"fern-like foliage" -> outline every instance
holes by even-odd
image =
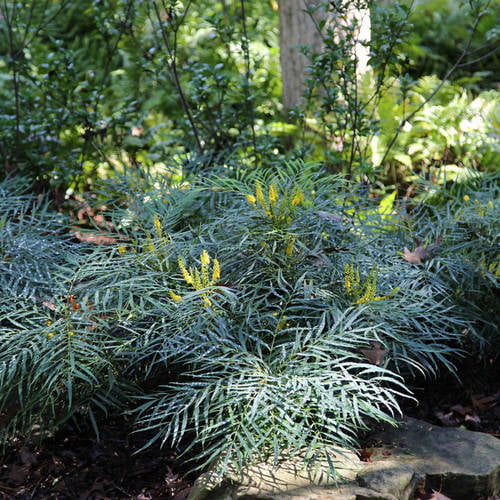
[[[260,170],[230,178],[215,178],[188,190],[168,190],[173,202],[158,203],[158,197],[133,198],[134,209],[115,213],[116,224],[127,222],[127,242],[81,270],[79,293],[96,304],[123,343],[124,368],[145,391],[137,408],[139,427],[156,431],[152,440],[174,444],[187,438],[200,466],[218,463],[222,472],[229,461],[240,466],[268,455],[278,458],[306,449],[311,462],[321,455],[329,456],[340,447],[355,448],[357,435],[370,419],[394,422],[399,398],[409,395],[404,379],[416,371],[434,375],[441,368],[453,369],[453,355],[460,351],[460,332],[468,322],[453,305],[449,291],[434,268],[413,266],[402,258],[402,244],[408,232],[404,219],[396,214],[392,200],[371,204],[360,191],[339,178],[321,176],[314,167],[296,163],[277,170]],[[199,203],[199,225],[183,222],[178,216],[188,209],[194,197]],[[387,355],[374,360],[364,354],[376,342],[388,349]],[[356,270],[357,289],[349,284],[348,269]]]
[[[356,448],[358,435],[372,420],[395,423],[401,397],[411,397],[407,387],[416,373],[434,376],[442,369],[454,371],[454,362],[467,346],[466,331],[482,337],[474,304],[468,306],[468,299],[490,302],[497,280],[494,254],[496,202],[475,188],[455,198],[454,206],[427,201],[419,212],[409,215],[397,207],[394,194],[377,201],[368,199],[363,188],[336,177],[322,175],[314,166],[296,163],[277,169],[258,170],[176,187],[157,178],[129,176],[112,181],[117,207],[112,216],[117,233],[115,245],[92,248],[73,245],[60,262],[54,257],[46,274],[50,300],[37,301],[38,293],[2,296],[0,319],[3,350],[0,356],[0,412],[11,417],[1,437],[34,430],[41,420],[51,429],[78,411],[93,417],[95,410],[124,405],[137,417],[138,429],[150,431],[149,443],[185,444],[199,467],[214,463],[221,474],[230,463],[239,466],[270,456],[276,461],[301,451],[311,465],[321,457],[328,459],[342,448]],[[419,265],[405,259],[404,247],[412,248],[414,237],[428,245],[440,241]],[[481,296],[475,288],[490,283]]]

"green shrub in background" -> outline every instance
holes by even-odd
[[[259,2],[226,8],[216,1],[201,4],[164,1],[139,3],[128,0],[62,2],[50,5],[40,0],[35,0],[29,4],[5,2],[1,9],[5,22],[0,25],[0,122],[1,126],[0,142],[1,176],[18,174],[34,180],[38,189],[55,191],[60,202],[67,190],[85,190],[92,187],[97,177],[105,177],[125,163],[130,166],[163,167],[166,158],[172,158],[187,171],[208,168],[208,163],[253,163],[257,158],[275,156],[274,140],[263,133],[265,122],[276,115],[279,95],[276,13],[265,17],[266,5]]]
[[[370,69],[363,75],[357,74],[354,42],[352,36],[339,36],[343,31],[342,16],[351,2],[345,2],[339,11],[335,4],[324,2],[309,9],[312,16],[327,16],[328,21],[317,24],[325,45],[320,52],[314,53],[307,46],[303,50],[310,60],[303,105],[295,113],[303,120],[297,130],[303,137],[295,143],[302,148],[302,156],[321,160],[329,170],[384,183],[392,183],[402,190],[412,174],[427,170],[428,166],[453,164],[481,169],[493,169],[497,167],[498,121],[498,89],[473,94],[462,80],[450,83],[458,70],[469,67],[479,40],[488,44],[498,35],[490,14],[496,9],[489,1],[475,0],[464,5],[460,12],[462,24],[467,23],[468,27],[454,47],[457,53],[442,69],[443,80],[431,74],[414,80],[407,44],[413,33],[412,21],[421,10],[422,4],[391,2],[365,4],[370,8],[372,35],[370,42]]]
[[[368,88],[359,85],[352,57],[352,39],[333,36],[330,23],[321,26],[327,42],[324,54],[310,54],[311,60],[305,108],[299,111],[300,124],[284,123],[280,115],[279,37],[277,14],[266,2],[238,2],[226,7],[218,1],[181,3],[168,0],[138,3],[131,0],[82,1],[51,4],[35,0],[29,5],[6,1],[1,10],[5,21],[0,27],[0,158],[3,168],[1,175],[21,174],[36,182],[37,191],[51,190],[59,203],[74,190],[95,189],[95,180],[127,167],[162,169],[173,164],[183,173],[231,168],[249,168],[258,164],[277,165],[286,157],[319,160],[332,171],[348,170],[355,176],[394,182],[392,171],[399,170],[401,178],[430,161],[448,162],[448,149],[457,165],[469,159],[479,168],[488,168],[496,153],[489,142],[496,128],[482,128],[470,143],[471,131],[458,128],[460,137],[444,137],[435,127],[424,125],[430,120],[448,129],[472,117],[451,118],[464,110],[473,99],[457,89],[457,97],[444,103],[438,98],[420,111],[412,134],[408,134],[404,119],[411,107],[429,97],[428,79],[418,80],[418,54],[406,63],[405,55],[420,51],[427,16],[419,15],[427,2],[420,2],[412,9],[396,3],[371,3],[372,37],[370,45],[373,80]],[[476,0],[460,11],[459,31],[452,22],[449,29],[461,40],[453,47],[466,46],[471,35],[471,54],[461,62],[464,77],[476,78],[472,57],[490,62],[479,48],[493,43],[497,34],[492,21],[497,4]],[[492,114],[486,108],[498,100],[495,89],[473,101],[478,113]],[[386,106],[398,108],[394,114],[401,122],[386,119]],[[403,138],[392,144],[392,137],[402,126]],[[415,154],[408,151],[411,139],[417,142]],[[472,33],[464,29],[467,22],[473,26]],[[458,83],[473,88],[464,79]],[[386,157],[383,147],[391,149]],[[448,7],[457,10],[453,1]]]
[[[372,140],[371,145],[373,164],[379,164],[384,159],[385,175],[396,184],[404,179],[409,180],[408,172],[413,172],[428,177],[433,167],[471,167],[479,169],[484,168],[493,171],[498,168],[500,125],[500,99],[498,91],[485,91],[474,97],[460,87],[447,82],[430,102],[425,102],[433,90],[442,83],[436,77],[423,77],[415,88],[405,91],[397,84],[380,98],[378,109],[380,131]],[[404,125],[391,151],[386,152],[395,130],[405,117],[417,110],[411,121]]]
[[[421,0],[412,3],[412,12],[409,18],[412,27],[408,37],[405,41],[400,59],[402,65],[416,80],[426,75],[435,75],[441,78],[445,75],[451,62],[456,60],[460,57],[463,41],[467,39],[470,30],[469,17],[471,3],[454,0]],[[471,43],[470,53],[458,68],[452,77],[453,81],[476,91],[495,88],[497,81],[496,76],[500,69],[500,60],[497,48],[500,35],[498,20],[500,13],[500,3],[496,0],[482,4],[488,8],[477,28],[477,35]],[[404,4],[409,6],[410,2],[404,0]]]

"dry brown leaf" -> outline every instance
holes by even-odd
[[[51,310],[54,311],[56,310],[56,306],[53,302],[47,301],[43,301],[42,304],[47,307]]]
[[[109,236],[110,235],[88,232],[74,231],[73,234],[78,240],[82,242],[95,244],[98,245],[107,245],[114,244],[124,239],[124,238]]]
[[[406,247],[404,247],[404,254],[403,258],[410,263],[415,264],[422,265],[424,261],[430,258],[433,254],[436,249],[440,244],[442,240],[442,237],[438,237],[434,244],[430,245],[429,247],[425,247],[420,239],[417,238],[415,239],[416,247],[412,252]]]
[[[360,455],[360,459],[365,462],[372,462],[371,457],[375,451],[372,449],[362,448],[359,453]]]
[[[463,407],[462,405],[458,404],[453,406],[452,407],[451,405],[450,410],[455,412],[458,413],[463,416],[472,411],[472,408],[468,407]]]
[[[435,415],[439,420],[443,426],[448,427],[454,427],[458,425],[459,423],[454,414],[453,411],[446,413],[443,412],[438,410],[434,412]]]
[[[495,404],[496,400],[497,399],[493,396],[485,396],[475,394],[471,396],[471,400],[474,408],[476,408],[480,410],[484,410],[489,408],[490,407]]]
[[[465,422],[468,428],[472,428],[473,430],[480,429],[481,419],[477,414],[473,413],[474,414],[469,414],[465,415]]]
[[[360,349],[361,353],[365,356],[368,361],[376,365],[380,364],[384,357],[389,351],[387,349],[383,349],[381,343],[377,341],[371,341],[370,343],[373,349]]]

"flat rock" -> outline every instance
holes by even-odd
[[[246,467],[241,472],[237,472],[233,467],[229,469],[223,481],[219,480],[215,474],[208,472],[197,479],[190,493],[189,500],[225,500],[241,498],[250,499],[260,499],[299,498],[326,498],[324,497],[314,497],[316,488],[322,494],[327,490],[338,491],[338,477],[333,477],[329,470],[329,466],[326,460],[315,464],[314,472],[303,468],[304,459],[300,454],[291,459],[277,465],[265,462]],[[346,450],[340,450],[333,459],[334,466],[346,481],[354,480],[358,471],[365,466],[354,452]]]
[[[443,428],[411,418],[405,418],[399,427],[387,429],[376,436],[382,447],[375,448],[371,463],[361,462],[354,453],[347,451],[336,454],[335,465],[345,482],[338,482],[330,475],[327,462],[320,463],[314,474],[302,469],[302,457],[298,456],[292,460],[275,466],[269,463],[262,463],[247,467],[240,473],[230,470],[222,482],[214,474],[206,473],[197,479],[188,500],[366,500],[412,500],[419,484],[430,487],[455,500],[470,500],[482,497],[491,497],[500,494],[500,440],[489,435],[456,428]]]
[[[377,448],[372,458],[373,462],[358,475],[358,482],[368,478],[372,471],[392,469],[396,463],[412,468],[420,476],[425,476],[426,485],[445,494],[454,500],[470,500],[474,498],[493,496],[500,494],[500,440],[484,433],[474,432],[459,428],[445,428],[407,417],[399,428],[387,429],[377,436],[383,443],[383,448]]]

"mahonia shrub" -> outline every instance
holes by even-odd
[[[461,332],[469,323],[453,305],[452,295],[433,268],[413,264],[404,259],[401,244],[408,232],[407,222],[394,208],[394,194],[372,203],[361,188],[338,177],[320,175],[316,168],[298,163],[276,170],[260,169],[230,177],[213,178],[199,185],[173,187],[151,178],[128,194],[128,205],[115,213],[113,222],[120,231],[116,244],[105,252],[99,250],[80,270],[75,291],[83,302],[90,302],[119,345],[121,363],[116,370],[142,390],[136,410],[138,428],[153,432],[150,443],[186,444],[200,466],[217,463],[221,473],[230,462],[239,466],[271,455],[276,460],[301,451],[309,462],[334,454],[340,447],[356,448],[358,435],[372,419],[394,423],[399,410],[398,398],[408,396],[407,381],[417,372],[436,374],[441,366],[453,370],[453,355],[459,352]]]
[[[321,458],[329,459],[343,448],[355,449],[361,432],[377,420],[395,424],[401,398],[410,397],[409,387],[415,375],[436,376],[441,369],[452,370],[469,334],[480,335],[476,316],[456,292],[459,285],[468,298],[485,299],[474,293],[480,281],[471,280],[470,265],[492,285],[484,294],[494,293],[497,278],[490,246],[495,244],[495,200],[469,191],[454,195],[454,207],[427,200],[418,214],[399,209],[393,192],[380,199],[368,198],[365,186],[321,173],[315,166],[296,163],[274,170],[264,168],[177,185],[159,177],[131,175],[111,180],[113,195],[120,205],[110,218],[116,231],[105,244],[94,248],[57,239],[60,249],[50,261],[45,290],[19,300],[2,296],[1,336],[5,347],[0,360],[0,405],[8,426],[2,430],[2,440],[16,432],[27,433],[41,427],[53,430],[73,414],[84,414],[95,421],[95,411],[123,407],[136,417],[137,430],[148,430],[148,446],[157,443],[183,447],[199,468],[211,464],[222,474],[229,464],[240,466],[266,457],[276,461],[300,452],[311,465]],[[477,238],[471,232],[474,215],[485,223]],[[45,228],[39,235],[40,239],[56,237]],[[18,231],[32,231],[29,225],[20,225]]]
[[[18,433],[45,436],[47,431],[53,430],[82,408],[92,416],[95,409],[109,407],[120,399],[116,397],[117,388],[112,360],[114,348],[111,337],[99,327],[99,319],[92,314],[92,304],[75,297],[73,289],[77,270],[85,261],[85,254],[89,249],[72,241],[68,228],[68,221],[61,215],[50,211],[46,201],[24,194],[28,183],[22,179],[10,179],[0,184],[0,340],[2,347],[0,351],[0,442],[7,444],[12,436]]]
[[[419,213],[413,216],[413,223],[420,235],[441,233],[442,241],[439,246],[439,261],[436,265],[444,288],[452,294],[454,303],[471,322],[471,326],[463,331],[468,353],[482,359],[493,367],[498,357],[498,351],[500,339],[498,324],[500,273],[499,237],[500,231],[499,174],[495,172],[481,174],[471,170],[451,185],[440,187],[426,185],[419,203]]]

